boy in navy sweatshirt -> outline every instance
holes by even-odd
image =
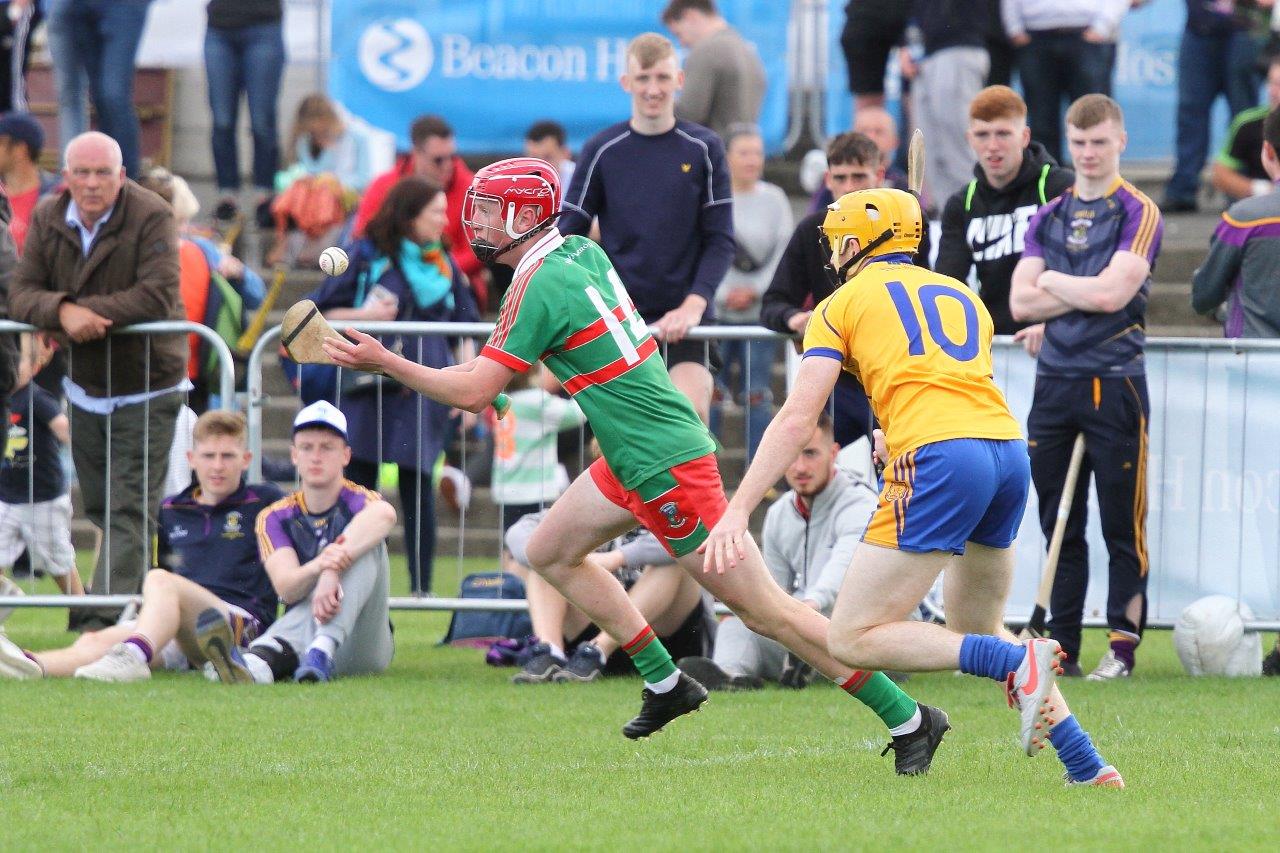
[[[213,609],[224,620],[231,643],[247,642],[274,620],[279,602],[260,560],[254,531],[257,514],[283,495],[274,484],[245,485],[242,478],[249,465],[246,425],[241,415],[212,410],[199,417],[193,430],[193,448],[187,454],[198,482],[161,504],[155,566],[147,575],[143,587],[143,605],[137,621],[83,634],[71,647],[35,653],[25,652],[0,634],[0,678],[76,677],[113,682],[148,680],[152,668],[183,669],[206,662],[196,643],[196,620],[201,613]]]

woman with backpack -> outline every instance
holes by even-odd
[[[366,236],[349,248],[350,265],[342,275],[328,279],[311,297],[329,320],[476,322],[480,319],[467,279],[453,263],[442,239],[447,220],[445,195],[438,185],[419,177],[406,177],[396,184],[366,230]],[[429,593],[435,542],[435,526],[432,469],[454,428],[450,410],[392,381],[352,371],[341,372],[338,404],[348,419],[352,459],[346,470],[350,480],[375,489],[381,462],[397,464],[412,593]],[[455,364],[454,347],[472,345],[437,335],[382,334],[384,345],[421,364],[439,369]]]

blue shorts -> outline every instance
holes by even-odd
[[[911,552],[947,551],[963,555],[967,541],[994,548],[1008,548],[1016,537],[1026,507],[1031,470],[1025,440],[1002,440],[963,438],[931,443],[897,457],[884,471],[884,484],[877,507],[861,539],[866,543]]]

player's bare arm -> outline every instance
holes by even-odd
[[[748,471],[722,517],[698,551],[705,555],[704,571],[722,573],[747,557],[743,545],[751,513],[812,437],[817,418],[833,390],[842,366],[832,358],[810,357],[802,362],[793,387],[777,416],[771,421]]]
[[[353,342],[330,337],[323,342],[325,354],[342,367],[371,372],[379,371],[409,387],[443,404],[475,413],[481,412],[491,404],[494,398],[509,382],[515,371],[488,358],[476,358],[466,363],[465,369],[455,370],[430,368],[396,355],[387,350],[377,338],[349,328],[345,333],[353,337]]]
[[[1130,251],[1118,251],[1104,270],[1098,276],[1075,276],[1053,271],[1043,272],[1038,278],[1039,288],[1078,310],[1099,313],[1109,313],[1121,310],[1127,305],[1150,275],[1150,265],[1146,258]]]
[[[1010,309],[1014,319],[1020,322],[1039,322],[1055,318],[1070,312],[1073,308],[1057,296],[1043,289],[1038,281],[1047,268],[1043,259],[1038,257],[1023,257],[1016,266],[1012,277],[1010,295]]]

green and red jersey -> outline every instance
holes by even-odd
[[[563,237],[553,228],[521,259],[502,302],[498,323],[481,354],[517,371],[526,371],[540,358],[578,403],[591,425],[610,468],[625,488],[633,489],[657,473],[714,451],[715,444],[687,398],[672,386],[656,340],[650,334],[603,250],[590,240],[579,236]]]

